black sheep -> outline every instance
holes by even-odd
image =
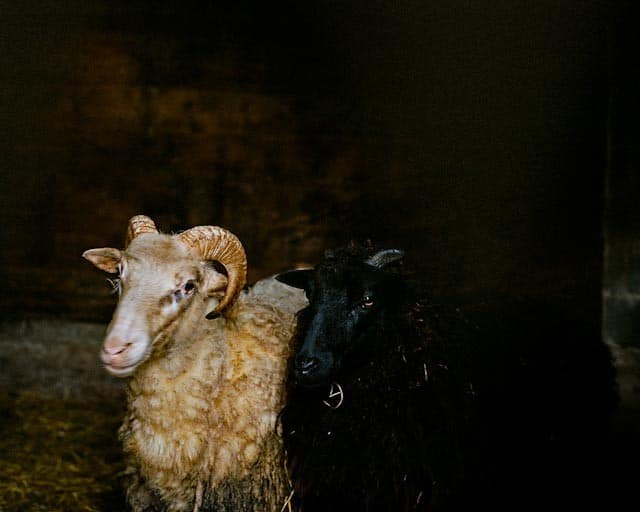
[[[304,289],[311,304],[298,316],[297,353],[292,363],[289,398],[281,417],[290,471],[295,490],[293,503],[303,511],[354,511],[469,510],[480,508],[499,510],[552,509],[592,502],[596,493],[582,488],[597,481],[608,417],[615,402],[613,375],[609,354],[596,333],[564,316],[526,305],[525,314],[503,310],[485,317],[492,319],[483,329],[425,298],[404,275],[399,264],[401,250],[378,251],[354,245],[328,253],[315,269],[292,271],[278,276],[282,282]]]

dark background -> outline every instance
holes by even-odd
[[[640,209],[636,206],[637,114],[636,7],[630,2],[580,1],[348,1],[223,2],[122,0],[1,2],[0,95],[0,306],[5,320],[44,317],[105,322],[116,303],[102,277],[79,257],[86,248],[122,245],[128,217],[142,212],[153,217],[161,230],[174,231],[200,224],[218,224],[233,230],[247,246],[251,281],[301,262],[317,262],[324,249],[355,239],[371,238],[382,247],[402,247],[436,294],[469,303],[488,298],[536,297],[572,306],[590,321],[604,313],[605,333],[621,366],[630,367],[625,385],[630,398],[638,395],[634,357],[638,354],[636,302],[640,291]]]

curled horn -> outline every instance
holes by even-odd
[[[378,252],[366,260],[365,263],[376,268],[381,269],[389,264],[399,260],[404,257],[404,251],[396,249],[391,249],[387,250],[383,250]]]
[[[177,235],[180,241],[197,252],[203,261],[216,261],[223,265],[227,271],[228,277],[228,284],[225,295],[213,312],[220,312],[233,303],[246,282],[247,268],[247,261],[244,249],[238,238],[232,233],[222,228],[215,226],[197,226]]]
[[[130,218],[126,237],[125,246],[126,248],[134,238],[143,233],[159,233],[152,219],[144,215],[138,215]]]

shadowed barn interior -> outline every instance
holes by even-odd
[[[351,241],[371,239],[377,246],[404,248],[408,265],[425,279],[432,295],[469,307],[487,301],[506,304],[523,296],[566,307],[603,335],[612,352],[618,373],[620,408],[616,418],[611,469],[615,499],[628,487],[623,465],[638,454],[640,327],[640,209],[637,202],[638,66],[635,56],[637,8],[631,1],[539,2],[442,1],[346,2],[148,0],[1,1],[0,116],[0,313],[0,510],[117,510],[123,503],[117,482],[121,466],[116,432],[124,406],[122,383],[104,374],[96,353],[117,299],[102,276],[79,257],[88,247],[122,247],[128,218],[141,212],[152,217],[162,231],[176,232],[195,225],[216,224],[232,230],[244,243],[249,261],[249,281],[320,259],[325,249]]]

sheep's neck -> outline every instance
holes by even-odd
[[[180,317],[180,324],[167,329],[156,342],[163,342],[161,349],[139,368],[129,383],[129,412],[127,421],[131,422],[131,431],[135,434],[129,439],[125,439],[125,451],[134,454],[141,460],[144,467],[163,468],[155,477],[160,487],[174,485],[163,476],[167,468],[174,468],[168,473],[180,475],[181,479],[187,478],[204,455],[205,445],[203,432],[211,413],[211,400],[216,396],[228,362],[228,351],[218,333],[224,328],[211,324],[227,321],[223,318],[210,321],[204,320],[204,315],[191,314]]]

